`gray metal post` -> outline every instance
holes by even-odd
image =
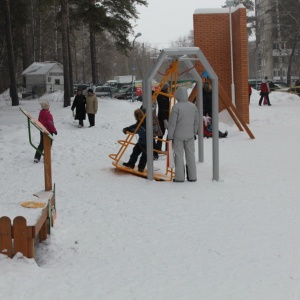
[[[212,79],[212,114],[213,140],[213,180],[219,181],[219,126],[219,122],[218,95],[218,78],[214,79]]]
[[[145,91],[143,91],[143,102],[145,105],[147,115],[146,122],[146,129],[147,151],[147,174],[149,180],[154,180],[153,155],[153,130],[152,107],[152,80],[156,74],[160,67],[163,62],[166,55],[164,50],[162,50],[154,65],[150,70],[146,76],[144,82]],[[145,95],[145,100],[144,98]]]
[[[204,143],[203,138],[204,140],[203,133],[203,91],[202,93],[203,88],[202,83],[202,79],[200,78],[201,79],[197,81],[197,103],[199,119],[198,132],[198,158],[199,162],[204,162]]]

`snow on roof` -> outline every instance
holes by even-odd
[[[226,8],[200,8],[195,10],[194,13],[195,14],[220,14],[229,13],[229,7],[224,7]],[[239,6],[234,7],[233,6],[231,11],[232,13],[239,9],[244,8],[246,7],[242,4],[237,5]]]
[[[50,70],[57,64],[61,65],[61,64],[55,61],[47,61],[45,62],[36,62],[32,63],[29,67],[22,72],[22,75],[43,75],[45,74]]]

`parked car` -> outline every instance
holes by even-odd
[[[132,89],[131,91],[132,87],[130,86],[126,86],[128,87],[124,87],[120,89],[116,92],[113,95],[114,98],[119,99],[125,99],[125,100],[133,98],[132,97]],[[137,88],[133,87],[133,95],[135,98],[136,94],[136,89]]]
[[[97,86],[96,88],[95,86],[94,92],[97,97],[112,97],[113,93],[114,92],[118,90],[114,88],[109,86]]]
[[[270,82],[269,85],[271,91],[289,92],[290,92],[290,88],[291,89],[286,83],[282,82]]]
[[[253,89],[260,90],[260,86],[262,81],[260,80],[249,80],[248,82]]]
[[[73,85],[73,89],[74,95],[76,94],[78,89],[81,89],[83,92],[84,94],[90,86],[90,84],[85,84],[81,83],[79,84],[75,84]]]

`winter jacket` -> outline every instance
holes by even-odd
[[[188,101],[188,96],[186,88],[179,87],[175,94],[175,98],[177,99],[178,103],[175,104],[172,109],[169,121],[168,132],[168,137],[171,141],[174,138],[181,140],[184,140],[192,138],[196,135],[198,128],[198,111],[195,105]]]
[[[139,128],[136,133],[138,134],[139,138],[138,142],[140,145],[145,147],[146,145],[146,129],[145,122],[143,122]],[[123,132],[126,133],[128,131],[133,133],[134,132],[136,128],[139,123],[139,121],[136,122],[136,123],[130,126],[123,129]]]
[[[270,93],[269,92],[269,86],[267,80],[263,79],[261,85],[261,93],[266,94]]]
[[[252,93],[252,89],[249,83],[248,86],[248,94],[251,95]]]
[[[39,114],[38,121],[50,132],[48,133],[55,134],[53,133],[57,134],[57,131],[54,125],[53,117],[49,110],[47,109],[42,109]]]
[[[85,96],[81,94],[82,95],[76,95],[73,102],[72,107],[71,106],[72,111],[76,108],[75,120],[85,120],[86,118],[86,98]]]
[[[168,120],[169,118],[169,97],[167,97],[163,95],[159,94],[157,97],[158,111],[158,115],[157,115],[159,119],[164,120]]]
[[[95,94],[92,94],[94,95],[88,96],[86,98],[86,113],[91,114],[96,114],[98,109],[98,100]]]

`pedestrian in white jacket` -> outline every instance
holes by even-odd
[[[188,94],[186,88],[180,86],[175,93],[175,97],[178,102],[173,107],[170,115],[168,127],[168,136],[169,140],[172,140],[173,148],[175,155],[175,182],[185,182],[184,153],[185,155],[186,166],[187,172],[187,181],[197,181],[195,151],[194,139],[195,140],[198,128],[198,112],[196,106],[192,103],[188,101]]]

